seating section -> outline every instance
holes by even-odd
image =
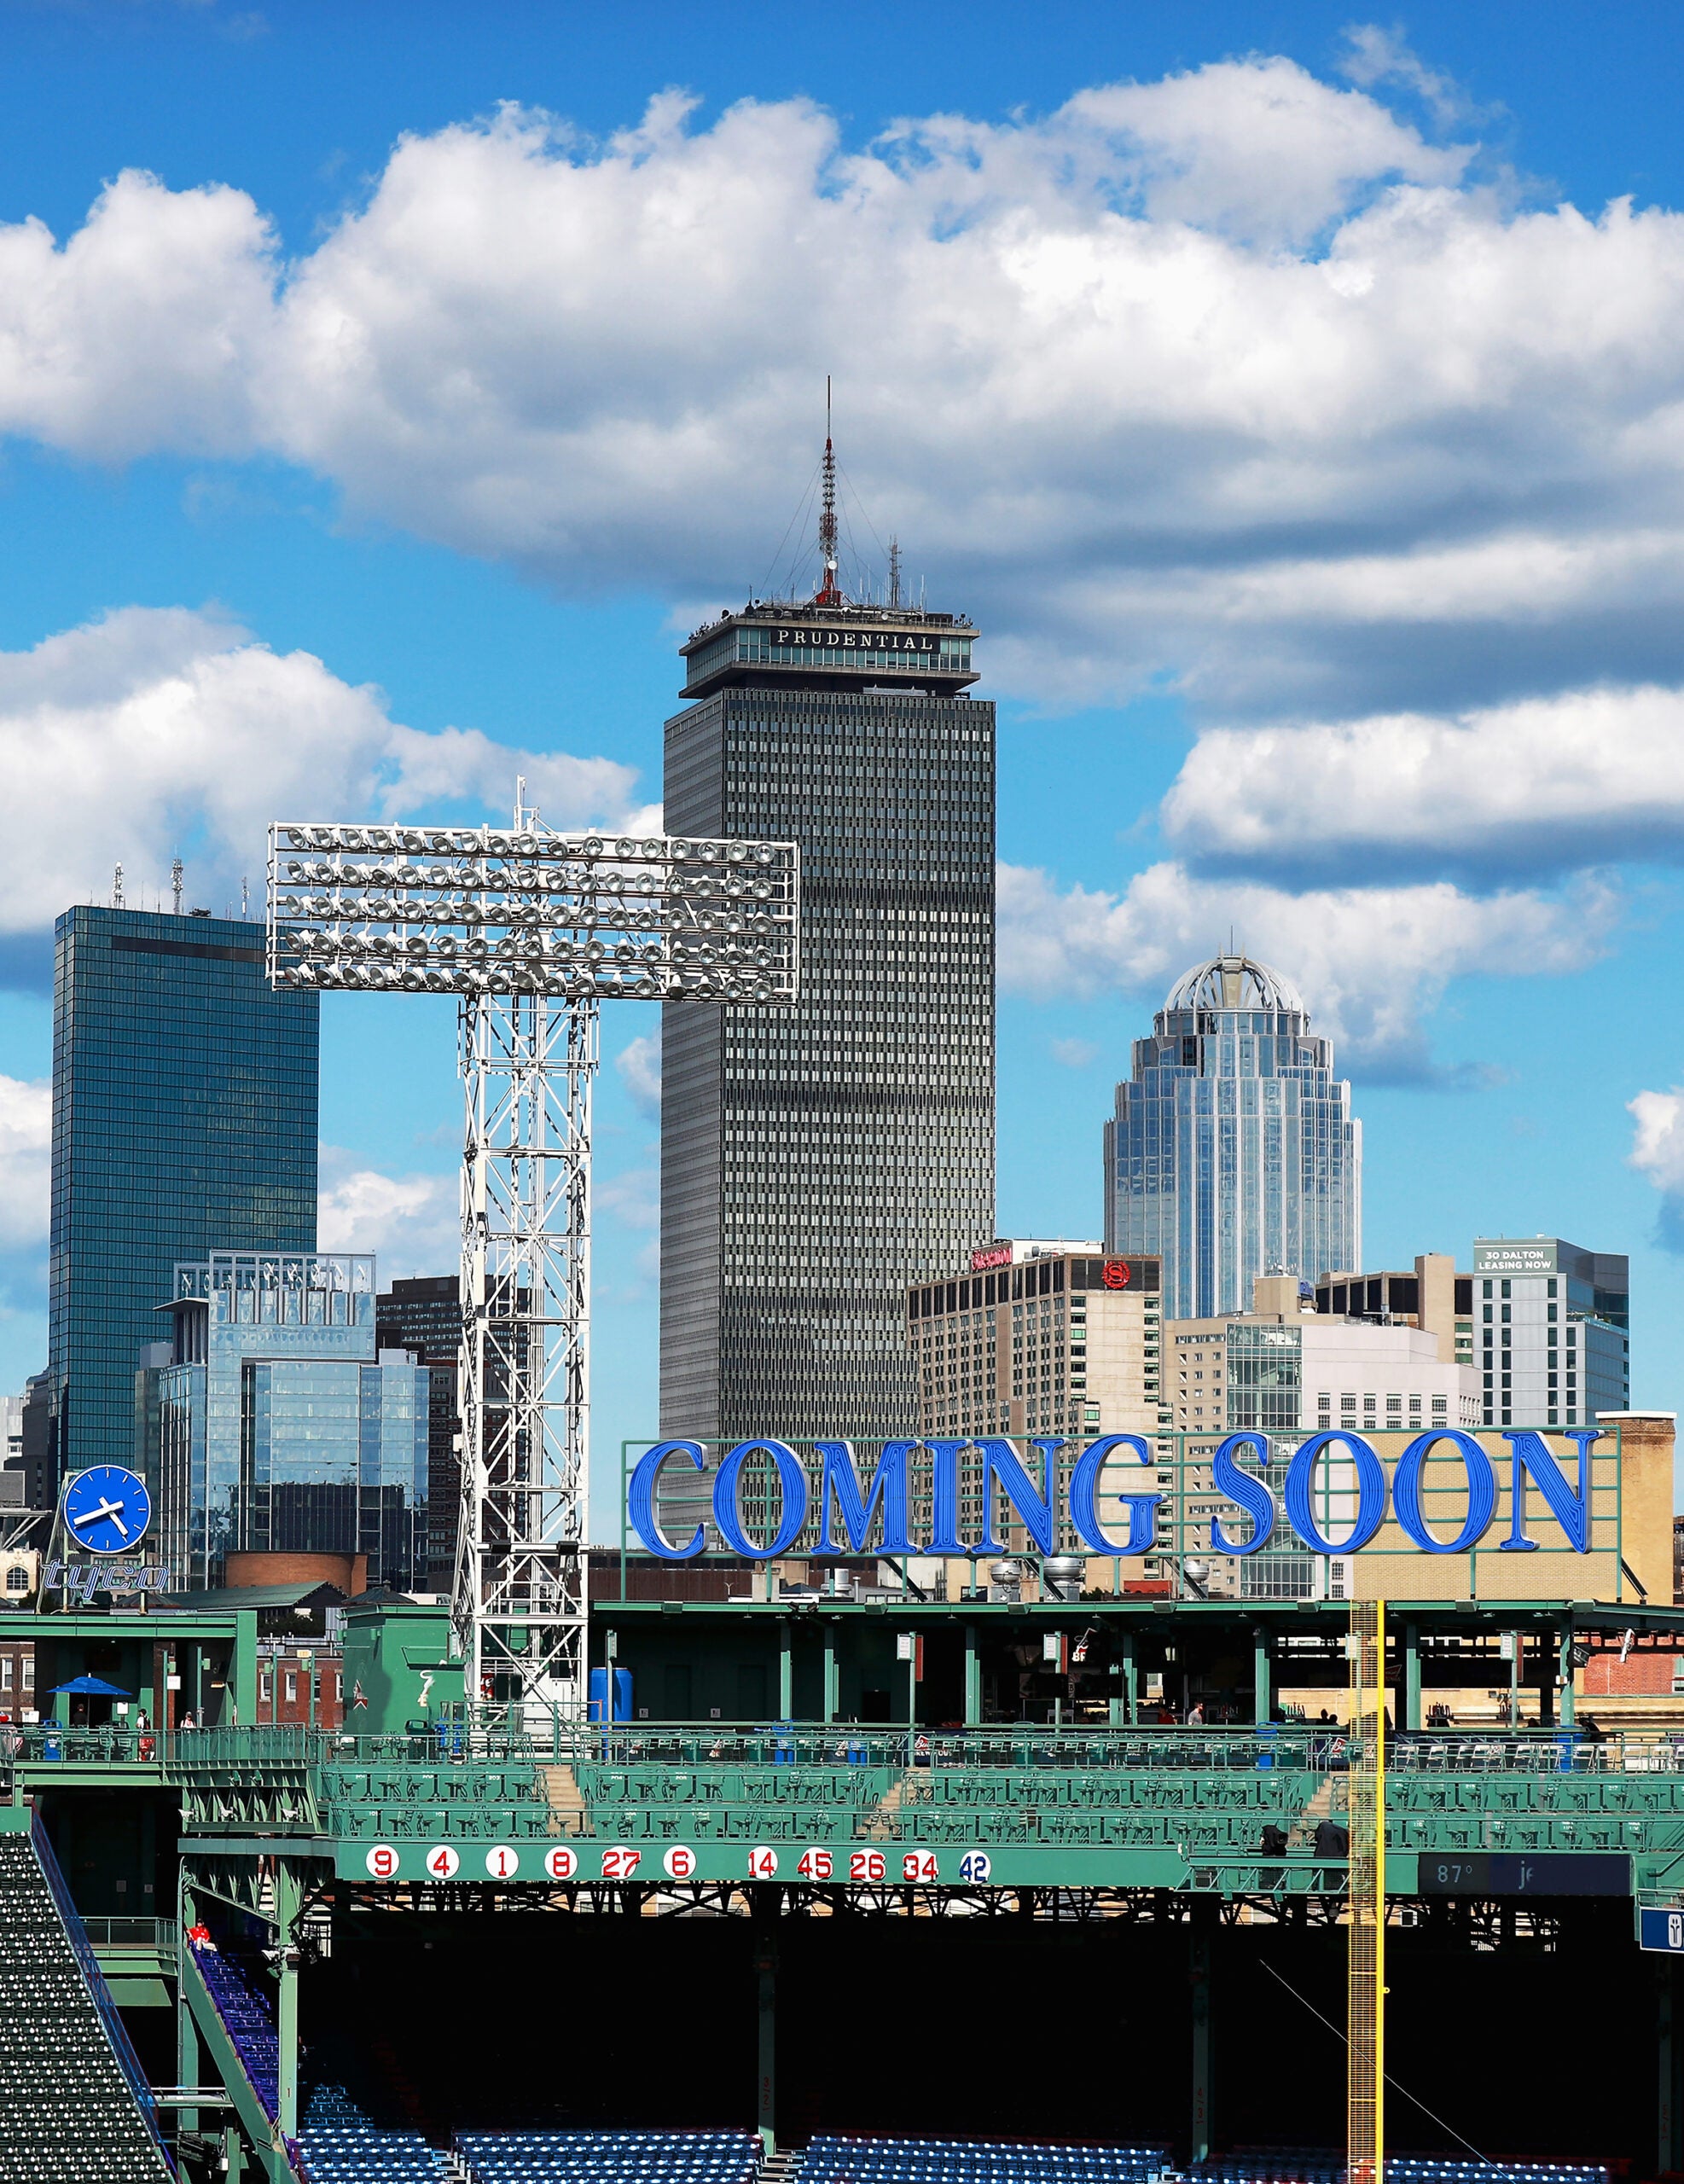
[[[380,2128],[351,2100],[341,2087],[324,2084],[315,2088],[307,2100],[301,2138],[307,2184],[440,2184],[450,2173],[444,2157],[432,2150],[415,2130]]]
[[[1402,2184],[1611,2184],[1611,2170],[1606,2166],[1509,2162],[1493,2164],[1462,2160],[1400,2158],[1388,2156],[1385,2165],[1386,2176],[1398,2178]]]
[[[270,2000],[237,1960],[209,1943],[195,1943],[195,1960],[218,2014],[266,2114],[273,2120],[278,2117],[278,2041]]]
[[[320,1769],[317,1794],[324,1823],[331,1832],[348,1839],[424,1840],[533,1838],[550,1833],[549,1804],[535,1764],[471,1759],[433,1764],[391,1761],[371,1765],[328,1764]]]
[[[456,2152],[473,2184],[752,2184],[761,2162],[762,2145],[757,2134],[743,2131],[584,2131],[459,2135]]]
[[[1611,2184],[1610,2170],[1605,2166],[1509,2162],[1484,2163],[1441,2158],[1388,2157],[1385,2165],[1385,2176],[1399,2184]],[[1344,2184],[1347,2171],[1340,2157],[1330,2151],[1258,2151],[1196,2164],[1188,2172],[1189,2184]]]
[[[74,1910],[55,1891],[44,1843],[41,1856],[26,1832],[0,1833],[0,2184],[165,2184],[170,2172],[136,2093],[142,2082],[114,2010],[99,2006],[103,1987],[84,1941],[78,1952]]]
[[[822,2135],[813,2138],[801,2166],[802,2184],[1153,2184],[1174,2174],[1170,2152],[1161,2144],[1094,2146]]]

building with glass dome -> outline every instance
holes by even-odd
[[[1309,1013],[1295,988],[1273,969],[1242,954],[1227,954],[1189,969],[1170,990],[1149,1038],[1135,1041],[1131,1077],[1117,1087],[1115,1115],[1105,1128],[1106,1248],[1110,1253],[1155,1255],[1161,1259],[1164,1321],[1204,1318],[1250,1310],[1254,1275],[1285,1272],[1313,1282],[1323,1272],[1361,1267],[1361,1123],[1351,1115],[1350,1083],[1334,1078],[1332,1043],[1310,1034]]]

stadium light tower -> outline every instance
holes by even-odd
[[[456,995],[467,1120],[462,1190],[462,1508],[451,1616],[470,1697],[582,1714],[585,1670],[590,1113],[601,1002],[622,999],[774,1004],[795,999],[798,976],[798,851],[793,843],[559,833],[543,827],[520,783],[510,830],[281,822],[270,828],[266,959],[271,985],[327,991],[393,991]]]

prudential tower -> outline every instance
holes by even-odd
[[[1131,1077],[1117,1087],[1115,1116],[1105,1127],[1106,1246],[1110,1252],[1161,1255],[1164,1318],[1202,1318],[1251,1308],[1253,1276],[1275,1271],[1313,1281],[1322,1272],[1361,1267],[1361,1123],[1351,1115],[1350,1083],[1334,1078],[1332,1042],[1310,1034],[1310,1018],[1297,990],[1275,970],[1240,953],[1199,963],[1177,980],[1154,1019],[1153,1037],[1135,1042]]]
[[[833,462],[826,442],[817,591],[798,601],[755,601],[697,631],[685,646],[687,708],[665,723],[665,808],[668,828],[686,835],[795,839],[801,851],[800,1000],[791,1007],[670,1006],[664,1012],[661,1215],[661,1432],[690,1437],[889,1436],[915,1431],[917,1386],[904,1325],[904,1290],[994,1234],[994,707],[968,696],[975,629],[961,617],[903,601],[894,551],[880,599],[851,600],[839,583]]]

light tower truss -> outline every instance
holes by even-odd
[[[462,1503],[451,1612],[470,1699],[577,1717],[584,1711],[588,1585],[584,1560],[589,1393],[589,1181],[592,1087],[598,1059],[598,1003],[624,999],[770,1005],[795,1000],[798,979],[799,858],[794,844],[553,832],[520,803],[509,830],[278,822],[270,831],[267,960],[271,985],[304,990],[452,994],[458,998],[466,1124],[462,1175],[459,1408],[462,1428]]]

